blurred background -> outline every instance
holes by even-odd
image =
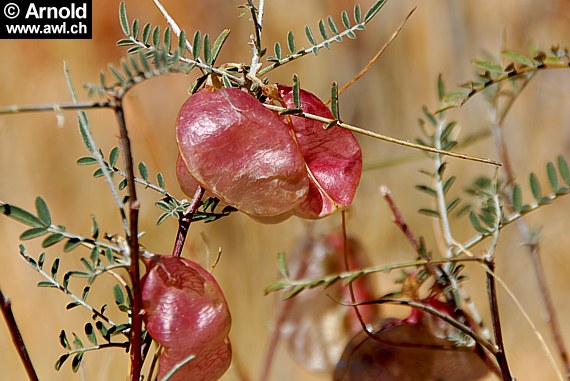
[[[414,6],[418,8],[396,40],[364,78],[340,96],[343,120],[379,133],[412,141],[419,133],[417,122],[422,106],[436,107],[436,75],[443,73],[449,88],[474,77],[471,60],[499,52],[503,34],[509,49],[527,53],[533,46],[545,50],[558,42],[564,47],[570,34],[570,2],[563,0],[537,0],[421,1],[390,1],[356,40],[347,40],[313,56],[307,56],[270,73],[271,82],[290,83],[293,73],[299,74],[303,87],[326,100],[332,80],[344,85],[367,64]],[[76,159],[87,154],[78,133],[75,113],[66,112],[64,125],[58,127],[53,112],[0,116],[0,200],[34,211],[34,198],[40,194],[51,208],[53,221],[79,234],[89,235],[91,214],[96,215],[102,232],[121,233],[121,223],[104,181],[90,177],[94,167],[77,167]],[[235,361],[223,380],[239,380],[237,367],[252,381],[258,378],[278,305],[278,295],[264,296],[263,289],[278,278],[276,253],[290,250],[307,233],[308,223],[295,218],[277,225],[262,225],[238,213],[213,224],[193,224],[184,255],[206,264],[221,247],[223,257],[214,272],[226,294],[233,318],[231,336]],[[63,61],[67,62],[81,99],[88,97],[80,85],[98,80],[98,73],[110,63],[118,64],[126,51],[114,44],[123,37],[118,20],[119,0],[94,0],[92,40],[1,40],[0,105],[70,101],[63,71]],[[83,324],[90,316],[79,308],[66,312],[67,297],[57,291],[35,287],[41,277],[24,263],[18,253],[19,235],[25,228],[12,220],[0,217],[0,288],[13,300],[13,308],[40,379],[122,380],[127,376],[128,358],[123,350],[113,349],[87,354],[79,375],[73,375],[68,363],[57,373],[53,364],[63,351],[57,340],[61,328],[83,335]],[[415,253],[393,223],[389,209],[379,194],[379,185],[387,185],[414,233],[425,237],[428,247],[437,256],[442,245],[436,220],[416,213],[419,208],[430,207],[431,200],[413,187],[429,180],[418,171],[431,169],[431,161],[422,159],[389,167],[381,164],[416,153],[409,149],[360,136],[366,166],[376,167],[365,171],[347,222],[348,233],[360,241],[372,264],[385,264],[414,259]],[[532,200],[526,179],[530,171],[536,172],[547,187],[544,165],[561,154],[570,159],[570,76],[567,70],[539,72],[517,101],[505,122],[505,133],[516,173],[521,177],[527,202]],[[152,176],[162,171],[169,191],[182,198],[175,176],[176,144],[174,134],[175,117],[196,74],[160,77],[141,84],[125,98],[126,115],[136,161],[145,161]],[[252,28],[249,14],[238,18],[243,0],[164,0],[164,5],[190,36],[197,29],[217,36],[226,27],[232,32],[217,62],[251,62],[249,39]],[[570,343],[569,258],[568,214],[570,199],[563,199],[528,216],[527,221],[533,229],[541,229],[542,260],[566,341]],[[520,233],[514,225],[503,230],[497,254],[497,274],[518,298],[558,360],[544,317],[542,301]],[[352,12],[354,0],[266,1],[263,41],[270,51],[277,40],[285,47],[287,31],[295,32],[298,46],[304,45],[304,25],[309,24],[316,33],[318,20],[331,14],[339,26],[341,10]],[[508,359],[518,380],[555,380],[555,373],[534,332],[502,288],[498,290]],[[170,253],[178,225],[171,219],[158,227],[154,224],[161,211],[152,206],[158,195],[140,188],[142,244],[155,253]],[[462,135],[488,128],[488,107],[481,95],[447,116],[460,122]],[[307,373],[293,361],[283,344],[277,350],[270,380],[327,380],[331,375]],[[25,375],[3,321],[0,326],[0,380],[22,380]],[[118,133],[112,111],[88,111],[93,133],[105,153],[118,144]],[[495,174],[491,166],[448,158],[448,173],[459,175],[453,192],[459,193],[478,176]],[[489,325],[484,275],[478,266],[469,266],[467,288]],[[128,17],[166,26],[152,1],[127,1]],[[113,278],[100,278],[90,297],[95,306],[111,301]],[[57,256],[62,258],[62,270],[77,267],[82,252],[62,253],[60,245],[47,250],[48,263]],[[464,153],[499,159],[491,138],[464,149]],[[378,295],[396,290],[392,283],[398,274],[383,274],[373,277]],[[319,234],[340,228],[340,214],[315,223],[312,229]],[[462,242],[475,234],[464,219],[453,222],[455,237]],[[26,243],[29,253],[37,257],[41,251],[39,240]],[[382,310],[392,316],[406,316],[406,309]],[[361,0],[364,11],[374,2]],[[479,254],[486,247],[484,243],[472,251]]]

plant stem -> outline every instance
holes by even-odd
[[[59,103],[42,104],[32,105],[15,105],[0,107],[0,114],[6,114],[26,112],[31,112],[52,111],[57,112],[61,110],[76,110],[98,108],[112,108],[113,104],[109,101],[102,102],[100,101],[83,101],[85,102]]]
[[[491,343],[484,338],[480,336],[469,327],[444,313],[426,304],[414,301],[408,300],[394,299],[384,298],[378,300],[358,303],[359,305],[380,304],[390,304],[408,306],[424,311],[438,317],[470,337],[477,343],[494,355],[498,352],[497,348]]]
[[[381,194],[388,204],[392,213],[393,217],[393,221],[400,229],[414,248],[423,259],[429,259],[422,256],[420,249],[420,244],[404,219],[394,201],[392,197],[390,189],[387,186],[383,185],[380,188]]]
[[[255,76],[260,66],[260,61],[262,50],[261,41],[263,21],[264,11],[264,0],[259,0],[259,4],[256,9],[253,3],[253,0],[247,0],[251,11],[253,23],[254,23],[255,39],[253,42],[252,62],[251,63],[250,72],[251,76]]]
[[[7,325],[14,344],[28,376],[29,380],[34,381],[38,381],[39,379],[36,373],[30,358],[22,336],[12,311],[10,299],[5,297],[1,289],[0,290],[0,306],[2,310],[2,313]]]
[[[37,266],[33,265],[27,252],[24,246],[20,244],[20,253],[23,259],[36,271],[49,282],[52,283],[53,287],[58,289],[71,298],[75,302],[85,308],[91,313],[111,325],[116,326],[117,324],[110,319],[99,310],[94,308],[82,299],[75,295],[70,290],[59,283],[54,279],[47,273]]]
[[[128,134],[121,97],[115,98],[115,107],[114,109],[119,128],[121,149],[124,162],[125,171],[127,174],[127,185],[129,196],[129,230],[127,233],[130,259],[129,274],[131,281],[132,296],[131,307],[131,322],[130,343],[131,373],[130,377],[131,381],[139,381],[140,379],[142,364],[142,356],[141,352],[142,346],[142,302],[139,261],[140,251],[138,240],[138,218],[140,205],[137,199],[133,163],[133,158],[130,140]]]
[[[200,202],[205,190],[202,186],[198,185],[189,207],[183,212],[179,220],[179,226],[172,254],[173,256],[180,257],[190,225],[192,221],[193,216],[199,206]]]
[[[100,150],[97,145],[93,137],[89,127],[89,122],[85,111],[78,109],[77,112],[80,131],[83,139],[86,146],[96,160],[101,170],[106,181],[120,213],[122,222],[126,231],[128,228],[128,222],[122,202],[115,187],[108,169],[105,163]],[[73,103],[79,104],[75,90],[71,78],[68,65],[64,61],[64,71]],[[116,107],[115,103],[112,107]]]
[[[490,301],[490,309],[495,340],[497,348],[497,352],[494,354],[501,371],[503,381],[511,381],[513,380],[506,357],[502,333],[496,288],[494,273],[495,269],[494,256],[486,256],[486,265],[489,269],[486,273],[487,285],[487,289]]]
[[[396,144],[429,152],[477,162],[481,162],[486,164],[490,164],[496,166],[501,166],[501,163],[488,159],[476,157],[454,152],[439,149],[391,137],[360,128],[340,121],[304,112],[300,110],[294,110],[293,115],[299,116],[305,118],[322,122],[326,125],[330,125],[332,124],[363,135],[373,138]],[[292,110],[283,107],[265,103],[262,105],[271,110],[276,111],[279,113],[289,112]]]
[[[543,266],[541,261],[540,248],[540,244],[533,239],[529,228],[526,222],[521,219],[516,223],[526,245],[533,267],[534,273],[542,298],[546,312],[546,320],[549,325],[552,334],[560,357],[566,372],[567,379],[570,380],[570,360],[568,352],[562,336],[562,332],[547,281]],[[511,164],[508,148],[503,133],[503,123],[506,114],[499,116],[497,104],[497,100],[494,101],[490,121],[491,126],[494,133],[496,146],[502,161],[506,164],[503,168],[507,180],[506,187],[508,195],[513,193],[509,191],[514,186],[515,178],[514,170]],[[507,206],[512,212],[514,209],[511,197],[505,197],[507,202]]]
[[[408,262],[402,262],[386,265],[375,266],[351,271],[328,275],[314,279],[289,279],[281,281],[267,287],[265,291],[266,294],[280,290],[297,287],[312,288],[322,285],[327,287],[340,280],[345,280],[354,281],[360,277],[375,273],[384,272],[389,272],[393,270],[415,267],[426,266],[429,262],[436,265],[454,262],[484,262],[484,258],[480,257],[463,257],[461,258],[457,257],[446,259],[434,259],[427,261],[422,259]]]
[[[446,281],[449,281],[449,276],[445,273],[441,267],[431,263],[430,258],[423,253],[419,242],[405,221],[393,199],[390,190],[385,186],[381,186],[380,190],[384,198],[388,204],[393,214],[394,222],[401,230],[415,249],[419,257],[429,262],[425,265],[435,279],[445,277]],[[459,290],[462,294],[463,300],[468,307],[472,318],[478,326],[484,338],[488,340],[490,337],[488,331],[484,325],[476,307],[463,288],[459,286]],[[489,356],[487,352],[480,350],[481,346],[477,343],[478,348],[477,352],[482,359],[488,366],[492,370],[500,376],[501,370],[497,369],[493,358]],[[456,311],[458,317],[466,322],[465,314],[462,310]],[[450,305],[455,305],[455,300],[451,297],[445,295]]]

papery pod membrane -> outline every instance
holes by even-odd
[[[222,291],[212,275],[195,262],[182,258],[170,256],[155,256],[151,259],[150,268],[142,280],[142,294],[145,326],[150,336],[164,348],[159,361],[158,380],[162,378],[176,365],[191,355],[196,356],[174,374],[170,380],[175,381],[191,380],[198,381],[216,381],[223,375],[231,363],[231,346],[228,338],[231,322],[230,314]]]
[[[309,188],[309,182],[302,154],[291,133],[278,116],[264,107],[259,101],[246,92],[234,88],[217,90],[202,89],[188,99],[181,108],[177,120],[177,139],[180,154],[191,176],[206,189],[226,203],[245,213],[255,216],[276,216],[288,212],[306,198]]]
[[[283,304],[285,316],[281,329],[282,334],[287,343],[289,352],[299,365],[310,371],[329,373],[333,371],[346,345],[352,336],[362,328],[352,308],[341,304],[341,302],[350,303],[349,289],[339,282],[325,289],[318,288],[306,290]],[[292,278],[314,278],[344,271],[343,248],[341,235],[334,233],[318,238],[308,237],[301,241],[289,256],[288,264]],[[367,265],[367,259],[357,241],[353,239],[348,239],[348,257],[352,269]],[[372,286],[368,278],[362,278],[355,281],[353,285],[357,301],[372,300]],[[378,309],[373,305],[358,307],[365,322],[378,320]]]
[[[337,126],[324,130],[324,123],[297,116],[291,115],[286,117],[295,133],[296,139],[301,149],[308,169],[310,182],[308,195],[304,201],[294,209],[294,214],[302,218],[315,219],[321,218],[348,207],[352,202],[361,177],[362,167],[362,155],[360,146],[352,132]],[[320,99],[311,93],[300,89],[300,106],[304,112],[327,118],[334,119],[333,114]],[[278,85],[279,94],[287,108],[295,108],[292,87]]]
[[[362,331],[355,335],[345,349],[334,373],[333,381],[417,381],[477,381],[488,375],[489,369],[475,350],[474,345],[457,347],[457,342],[447,338],[460,335],[458,330],[437,317],[417,309],[413,309],[406,319],[384,319],[381,323],[381,328],[374,333],[378,340],[372,338]],[[428,299],[424,302],[443,312],[448,313],[448,306],[436,299]]]

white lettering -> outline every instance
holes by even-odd
[[[25,17],[27,19],[31,17],[38,19],[45,19],[43,18],[52,19],[65,19],[70,18],[87,19],[87,4],[85,3],[78,7],[73,3],[70,8],[68,7],[36,7],[35,3],[30,3],[27,11]]]
[[[39,18],[40,17],[38,13],[38,11],[34,3],[30,3],[25,18],[28,19],[32,14],[35,18]]]
[[[75,10],[75,18],[86,19],[87,17],[87,5],[86,3],[82,3],[84,4],[82,5]],[[75,7],[75,4],[72,4],[72,7]]]
[[[68,8],[63,7],[59,9],[59,18],[66,19],[69,17],[70,17],[71,12],[72,11]]]

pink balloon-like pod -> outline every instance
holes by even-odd
[[[352,202],[361,177],[362,167],[362,154],[360,146],[352,132],[337,126],[325,129],[322,122],[292,115],[288,117],[307,166],[310,180],[309,193],[306,199],[294,209],[294,214],[302,218],[315,219],[321,218],[348,207]],[[322,101],[313,94],[301,89],[299,94],[301,109],[307,113],[334,120],[332,113]],[[279,93],[287,108],[294,108],[293,89],[287,86],[278,85]]]
[[[198,183],[224,203],[230,205],[262,222],[273,223],[282,221],[293,215],[309,219],[319,219],[346,208],[352,203],[361,176],[362,164],[362,154],[359,144],[350,131],[337,127],[325,130],[320,122],[296,116],[281,116],[267,108],[255,98],[246,92],[235,88],[215,90],[206,88],[191,96],[182,106],[177,119],[177,138],[180,156],[177,165],[177,176],[182,189],[189,196],[193,195]],[[332,119],[333,115],[323,102],[311,93],[300,90],[301,107],[305,112]],[[292,88],[279,85],[278,90],[281,102],[288,107],[294,107]]]
[[[151,337],[164,348],[159,361],[158,379],[162,378],[178,364],[192,355],[196,356],[178,370],[170,380],[177,381],[189,380],[202,381],[214,381],[219,379],[227,370],[231,362],[231,347],[228,337],[231,323],[231,319],[227,304],[221,289],[212,275],[198,264],[185,258],[158,255],[151,259],[150,268],[142,280],[142,294],[145,326]]]
[[[197,182],[225,203],[254,216],[276,216],[287,212],[305,199],[309,189],[309,182],[305,165],[301,151],[290,131],[277,115],[263,106],[259,101],[246,92],[234,88],[217,90],[203,89],[190,97],[181,108],[177,121],[177,138],[180,154],[188,171]]]

